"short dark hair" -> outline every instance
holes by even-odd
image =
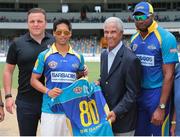
[[[47,20],[47,18],[46,11],[44,9],[40,8],[34,8],[30,9],[27,13],[27,19],[28,17],[31,13],[41,13],[45,16],[45,20]]]
[[[58,19],[54,21],[53,26],[53,31],[56,31],[57,27],[57,25],[62,24],[66,24],[68,27],[69,31],[72,31],[72,26],[69,20],[65,19]]]

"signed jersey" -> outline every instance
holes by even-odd
[[[107,118],[107,113],[109,110],[105,100],[101,92],[101,88],[93,83],[88,83],[88,81],[84,79],[81,79],[76,81],[72,84],[66,88],[63,89],[63,93],[54,99],[52,99],[49,103],[51,110],[56,113],[56,112],[61,111],[63,110],[67,117],[70,121],[70,123],[69,127],[72,132],[73,135],[76,136],[112,136],[113,134],[111,126],[109,121],[107,121],[106,116]]]

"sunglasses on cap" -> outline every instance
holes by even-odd
[[[65,31],[67,30],[63,31],[65,30],[57,30],[59,31],[55,31],[55,34],[59,36],[63,34],[62,33],[66,36],[68,36],[70,33],[70,31]]]
[[[133,18],[137,21],[144,21],[148,19],[150,17],[146,15],[134,15]]]

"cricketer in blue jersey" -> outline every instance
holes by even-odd
[[[55,43],[48,49],[40,53],[35,64],[31,78],[31,85],[40,92],[44,93],[43,96],[42,110],[41,117],[41,135],[44,136],[68,136],[70,132],[69,131],[67,127],[66,121],[66,117],[63,111],[55,113],[50,110],[48,103],[51,99],[56,97],[62,93],[62,89],[69,86],[70,85],[76,80],[80,77],[86,75],[85,72],[84,59],[82,55],[75,52],[72,48],[69,42],[69,40],[72,35],[72,26],[68,19],[57,19],[53,24],[53,34],[55,38]],[[45,77],[45,84],[40,80],[42,75],[46,76]]]
[[[76,72],[81,71],[84,69],[84,59],[82,55],[78,54],[75,51],[74,52],[70,46],[69,52],[70,53],[66,55],[66,57],[61,56],[58,52],[54,44],[53,43],[52,47],[46,50],[39,55],[34,68],[33,71],[33,73],[40,74],[44,73],[45,78],[46,82],[46,86],[48,89],[52,89],[55,87],[62,89],[70,85],[71,84],[77,79]],[[50,110],[50,109],[47,102],[51,99],[47,94],[44,94],[43,97],[42,112],[51,113],[55,113]],[[62,113],[64,112],[60,112],[58,113]]]
[[[104,98],[101,92],[101,88],[94,83],[90,83],[85,79],[79,79],[72,84],[66,88],[62,89],[63,90],[62,94],[55,98],[50,101],[49,104],[51,108],[52,111],[56,113],[59,112],[64,111],[66,115],[70,121],[70,126],[73,135],[76,136],[112,136],[113,134],[112,129],[110,123],[106,118],[109,111],[108,107]]]
[[[137,31],[138,32],[134,34],[131,39],[131,49],[141,61],[142,71],[141,92],[138,98],[138,115],[137,124],[136,128],[135,135],[139,136],[143,135],[144,136],[149,136],[153,135],[155,136],[168,135],[169,131],[169,117],[168,113],[169,109],[169,98],[172,87],[174,77],[174,73],[175,65],[178,62],[177,45],[175,37],[169,32],[159,26],[155,20],[154,22],[153,13],[153,9],[152,5],[147,2],[140,2],[135,7],[133,15]]]

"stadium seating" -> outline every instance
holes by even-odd
[[[73,23],[80,23],[84,22],[93,23],[102,23],[108,17],[112,16],[116,16],[120,18],[125,22],[133,22],[132,13],[133,12],[102,12],[100,13],[88,12],[86,16],[86,19],[82,20],[81,21],[80,15],[81,14],[77,12],[63,13],[56,12],[52,13],[49,12],[48,14],[47,12],[48,22],[51,23],[56,19],[59,18],[64,18],[68,19]],[[0,22],[25,22],[26,20],[26,12],[0,12]],[[162,12],[157,12],[155,13],[155,17],[158,21],[165,22],[176,21],[180,21],[180,11],[163,11],[165,12],[160,11]]]

